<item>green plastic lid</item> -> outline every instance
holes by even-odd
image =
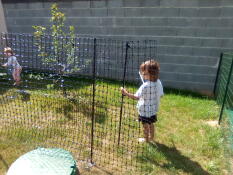
[[[39,148],[37,149],[29,152],[23,155],[16,160],[10,167],[7,173],[7,175],[75,175],[77,170],[76,166],[76,162],[70,152],[67,151],[63,149],[57,148]]]

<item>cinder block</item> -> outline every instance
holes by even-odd
[[[207,28],[210,27],[232,27],[233,25],[233,23],[231,19],[227,18],[200,18],[203,19],[205,21],[205,25]]]
[[[107,16],[120,17],[126,16],[125,15],[125,10],[122,8],[108,8],[107,11]]]
[[[74,9],[70,9],[66,11],[65,12],[67,17],[90,17],[91,15],[91,9],[88,8],[88,9],[72,8]]]
[[[34,10],[11,10],[7,11],[6,17],[47,17],[51,16],[50,13],[51,12],[47,9],[36,9]]]
[[[90,8],[90,1],[89,0],[85,1],[87,0],[83,1],[72,1],[72,5],[73,7],[71,8]]]
[[[123,0],[123,3],[124,7],[142,7],[142,3],[143,4],[141,0]]]
[[[233,6],[232,8],[233,1],[230,7],[222,7],[221,9],[220,16],[223,17],[233,17]]]
[[[185,0],[169,0],[171,1],[167,0],[161,0],[160,4],[161,6],[170,7],[198,7],[198,1],[196,0],[187,0],[189,1]]]
[[[227,39],[213,38],[202,38],[204,39],[200,39],[202,40],[201,47],[220,47],[218,48],[222,47],[223,43],[227,41],[225,40],[229,40]]]
[[[30,26],[23,26],[9,25],[8,28],[8,32],[11,33],[19,33],[19,31],[23,31],[20,33],[33,33],[33,28]]]
[[[90,7],[93,8],[106,8],[107,6],[107,0],[93,0],[95,1],[90,1]]]
[[[78,27],[87,26],[100,26],[101,24],[101,18],[95,17],[96,18],[88,17],[90,18],[81,17],[77,18],[73,17],[71,18],[67,18],[67,23],[69,23],[69,25],[77,25]]]
[[[186,18],[168,18],[167,20],[169,21],[167,22],[169,26],[185,27],[189,26],[189,23],[190,19]]]
[[[159,45],[158,48],[158,54],[167,54],[182,55],[192,55],[193,53],[193,47],[181,46],[163,46]]]
[[[155,18],[139,17],[125,17],[123,18],[115,18],[116,20],[116,25],[123,26],[134,26],[143,27],[141,26],[149,27],[166,26],[167,22],[167,21],[161,18]]]
[[[197,17],[198,16],[198,12],[199,8],[180,8],[179,11],[179,16],[182,17]]]
[[[83,34],[92,36],[93,35],[101,35],[106,34],[110,31],[105,27],[96,27],[92,26],[94,27],[86,26],[80,26],[82,27],[78,26],[74,26],[77,28],[79,34]]]
[[[103,26],[115,26],[116,25],[115,18],[100,18],[100,25]]]
[[[199,37],[210,37],[225,38],[231,38],[233,37],[233,33],[231,31],[233,30],[230,28],[200,28],[196,29],[197,31],[198,38]]]
[[[218,57],[223,50],[224,49],[218,48],[205,47],[201,47],[197,48],[199,47],[194,47],[193,50],[193,54],[196,56],[201,56],[214,57]]]
[[[207,6],[205,7],[211,7],[209,6],[214,7],[219,7],[221,5],[221,1],[217,0],[199,0],[199,6],[201,7],[205,6],[203,7]]]
[[[91,16],[103,17],[107,16],[108,12],[106,8],[92,8],[90,9],[91,13]]]
[[[14,18],[6,18],[6,22],[7,24],[16,25],[16,19]]]
[[[156,39],[158,40],[158,44],[161,45],[165,45],[169,46],[170,45],[174,45],[179,46],[184,45],[184,40],[188,38],[176,37],[171,37],[167,36],[161,37],[158,36],[157,38],[150,38],[152,39]]]
[[[127,17],[134,17],[143,16],[142,13],[142,9],[140,8],[124,8],[124,15]]]
[[[174,28],[168,27],[167,28],[163,27],[134,27],[131,29],[135,31],[135,33],[133,34],[138,35],[148,35],[152,36],[150,35],[161,36],[175,36],[176,34],[176,30]]]
[[[12,17],[19,16],[19,11],[18,10],[6,9],[5,10],[5,17],[7,18],[8,17]]]
[[[149,21],[147,25],[150,26],[150,25],[153,26],[170,26],[170,23],[169,25],[168,20],[169,18],[164,17],[166,18],[161,17],[163,18],[157,17],[159,18],[155,17],[151,17],[147,19],[149,19]]]
[[[160,78],[164,80],[175,81],[193,82],[204,83],[208,83],[210,84],[214,82],[215,80],[215,75],[213,74],[214,75],[203,74],[201,75],[195,72],[191,73],[182,73],[176,72],[178,73],[170,72],[165,72],[161,70],[161,74]]]
[[[50,23],[50,18],[31,18],[25,17],[27,18],[15,18],[15,24],[20,26],[20,25],[24,26],[25,25],[31,25],[31,26],[35,25],[39,25],[43,26],[51,24]]]
[[[149,8],[143,8],[138,10],[141,10],[141,16],[159,17],[174,17],[179,16],[179,8],[160,8],[154,7],[156,8],[151,8],[147,7]]]
[[[66,1],[58,1],[57,3],[59,8],[72,8],[73,7],[73,3],[70,1],[64,2]]]
[[[107,7],[110,8],[123,7],[123,0],[108,0],[107,3]]]
[[[232,0],[224,0],[220,1],[220,6],[227,6],[225,7],[229,6],[232,6]]]
[[[162,80],[163,86],[169,88],[167,87],[181,89],[186,90],[190,90],[196,92],[205,93],[206,95],[206,93],[210,94],[213,93],[214,83],[208,84],[210,83],[203,83],[189,82],[179,81],[181,82],[177,81],[169,81],[165,79],[166,80]]]
[[[187,0],[189,1],[185,0],[179,0],[176,5],[175,3],[174,6],[183,7],[198,7],[199,3],[198,5],[198,0]]]
[[[185,46],[200,47],[202,44],[202,39],[201,38],[191,37],[189,38],[185,38],[184,41],[184,46]]]
[[[115,25],[118,26],[127,26],[125,27],[131,26],[131,23],[132,21],[128,19],[132,19],[130,18],[126,17],[128,18],[124,17],[117,17],[113,19],[115,19]]]
[[[228,38],[230,39],[221,39],[221,47],[224,48],[231,48],[232,45],[233,47],[233,38]]]
[[[33,3],[28,3],[28,8],[31,9],[40,9],[44,7],[42,2],[31,2]]]
[[[16,7],[16,3],[6,3],[2,2],[3,8],[6,9],[15,9]]]
[[[216,33],[217,35],[216,30],[217,29],[209,28],[210,29],[205,28],[194,28],[191,30],[195,31],[195,36],[198,37],[216,37]]]
[[[180,63],[188,65],[199,65],[208,66],[212,66],[216,67],[216,66],[218,63],[219,58],[218,56],[214,57],[201,56],[191,55],[183,55],[165,54],[158,54],[157,58],[160,63],[171,63],[175,64]]]
[[[160,0],[160,6],[165,7],[175,7],[179,6],[179,0]]]
[[[202,27],[206,26],[206,21],[208,21],[204,18],[188,17],[179,17],[177,18],[168,18],[168,24],[169,26],[186,27]]]
[[[196,32],[197,28],[188,27],[186,28],[176,27],[176,35],[182,37],[195,37],[196,36]]]
[[[52,5],[54,2],[44,1],[43,2],[43,8],[48,9],[50,9]],[[59,8],[60,8],[60,7],[59,6]]]
[[[143,0],[142,3],[142,7],[159,7],[160,5],[160,0],[152,0],[154,1],[148,0]]]
[[[215,75],[217,68],[215,67],[205,66],[193,65],[177,64],[172,64],[168,63],[168,64],[161,63],[160,66],[161,66],[161,70],[163,70],[165,72],[183,73],[189,73],[202,74],[211,75]]]
[[[19,3],[20,2],[16,3],[15,4],[15,8],[20,9],[28,9],[29,8],[29,4],[27,3],[23,3],[25,2]]]
[[[215,7],[211,8],[199,8],[198,15],[200,17],[219,17],[221,12],[221,9],[218,7]]]

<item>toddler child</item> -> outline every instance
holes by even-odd
[[[21,80],[20,76],[22,69],[22,68],[18,62],[16,57],[15,57],[13,52],[11,48],[10,47],[6,47],[5,49],[4,47],[4,53],[8,59],[8,61],[4,64],[1,66],[6,67],[11,67],[12,69],[12,75],[15,82],[14,85],[18,85],[20,84],[20,80]]]
[[[139,71],[145,81],[143,83],[140,87],[135,94],[129,93],[125,88],[121,88],[121,90],[122,94],[128,97],[133,99],[138,100],[137,107],[139,115],[139,121],[142,122],[143,126],[144,138],[139,138],[140,143],[144,141],[149,142],[153,142],[155,129],[154,128],[154,124],[157,120],[157,114],[159,107],[160,102],[160,98],[164,95],[163,91],[163,87],[160,80],[159,79],[159,72],[160,68],[159,63],[153,60],[149,60],[140,65],[140,71]]]

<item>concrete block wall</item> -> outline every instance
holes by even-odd
[[[187,89],[204,93],[211,94],[213,90],[219,58],[221,52],[231,52],[233,44],[233,0],[65,0],[59,0],[58,4],[67,17],[67,25],[75,25],[78,34],[83,35],[101,36],[119,39],[141,40],[144,39],[154,39],[158,41],[158,48],[157,59],[161,65],[161,79],[164,86],[183,89]],[[49,26],[50,11],[49,9],[54,0],[47,1],[43,0],[34,0],[30,1],[22,0],[3,0],[3,4],[7,26],[9,32],[24,33],[33,33],[32,25],[42,25]]]

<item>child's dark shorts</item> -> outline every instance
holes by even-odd
[[[142,116],[139,115],[139,121],[143,123],[141,124],[147,124],[145,123],[149,124],[157,122],[157,115],[154,115],[150,117],[146,117]]]

